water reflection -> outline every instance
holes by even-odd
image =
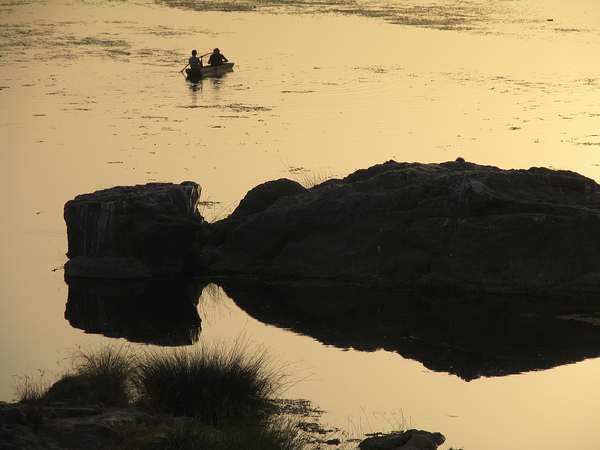
[[[502,376],[545,369],[600,356],[599,320],[591,302],[575,302],[571,299],[542,299],[526,296],[456,296],[441,294],[434,295],[388,291],[373,291],[365,288],[332,286],[327,287],[287,286],[260,284],[231,279],[219,279],[217,283],[237,305],[257,320],[315,338],[324,344],[364,351],[385,350],[401,354],[404,358],[416,360],[431,370],[454,374],[467,381],[482,377]]]
[[[184,280],[178,277],[166,277],[140,280],[115,280],[70,278],[66,279],[69,287],[68,300],[66,306],[65,317],[74,328],[83,329],[86,333],[99,334],[109,337],[121,337],[130,341],[167,346],[191,345],[199,340],[201,329],[201,320],[196,306],[204,286],[194,280]]]
[[[188,78],[185,79],[187,80],[189,87],[190,91],[192,92],[194,103],[195,105],[197,102],[197,98],[194,94],[199,91],[202,91],[203,85],[202,81],[200,80],[191,80]]]
[[[275,285],[230,278],[220,278],[213,284],[207,280],[166,277],[140,281],[121,280],[67,279],[69,291],[65,317],[73,327],[109,337],[123,337],[131,341],[167,346],[189,345],[198,342],[201,330],[201,320],[197,308],[202,291],[219,286],[246,313],[261,322],[317,339],[323,344],[369,352],[383,349],[420,362],[430,370],[453,374],[467,381],[483,377],[494,377],[546,369],[600,356],[600,319],[591,302],[521,296],[461,296],[391,291],[376,291],[354,286]]]

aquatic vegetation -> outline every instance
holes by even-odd
[[[480,31],[486,26],[483,19],[502,21],[502,16],[511,10],[503,5],[477,3],[473,4],[467,2],[461,3],[416,5],[411,2],[375,2],[367,4],[350,0],[248,0],[238,1],[182,0],[154,0],[158,3],[171,7],[202,12],[211,11],[236,12],[244,12],[257,11],[263,13],[277,13],[282,11],[298,14],[308,14],[325,13],[351,15],[382,19],[394,24],[414,26],[445,30],[450,29]]]

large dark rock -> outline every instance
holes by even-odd
[[[73,260],[78,259],[64,268],[67,276],[119,278],[137,278],[155,274],[176,273],[182,271],[198,250],[202,242],[205,223],[198,210],[201,187],[193,182],[185,182],[178,185],[170,183],[151,183],[144,185],[112,188],[78,196],[65,204],[64,213],[68,236],[68,257]],[[121,266],[115,258],[122,258]]]
[[[369,286],[468,292],[506,293],[544,293],[559,291],[594,293],[600,291],[600,198],[595,181],[572,172],[537,168],[526,170],[507,170],[460,161],[436,164],[401,163],[390,161],[305,190],[286,179],[253,189],[231,216],[214,225],[221,241],[211,253],[210,267],[213,272],[242,274],[266,278],[328,278],[363,283]]]

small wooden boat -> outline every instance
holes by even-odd
[[[187,74],[188,79],[197,80],[207,77],[212,77],[219,76],[225,73],[233,70],[234,63],[228,62],[221,65],[213,66],[205,66],[198,69],[185,69]]]

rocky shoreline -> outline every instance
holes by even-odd
[[[204,426],[192,417],[161,417],[151,414],[137,405],[126,408],[101,408],[97,405],[83,406],[63,401],[53,401],[42,406],[25,404],[0,402],[0,450],[109,450],[130,449],[139,437],[150,430],[163,431],[167,429],[193,424],[216,433],[220,433],[209,425]],[[433,450],[445,442],[445,437],[439,433],[431,433],[420,430],[410,430],[382,435],[371,436],[365,439],[345,439],[337,430],[325,429],[314,421],[314,410],[303,406],[299,408],[292,400],[286,402],[282,410],[303,417],[310,421],[298,422],[298,430],[304,434],[307,448],[313,449],[326,448],[334,449],[343,444],[343,448],[358,448],[362,450],[388,450],[392,449],[415,450]]]

